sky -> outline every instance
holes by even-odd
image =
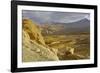
[[[42,24],[43,22],[43,24],[46,23],[71,23],[79,21],[86,18],[86,19],[90,20],[90,14],[88,13],[82,13],[68,12],[62,12],[48,11],[42,11],[28,10],[22,10],[22,17],[24,18],[28,18],[38,23]]]

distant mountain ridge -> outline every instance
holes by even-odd
[[[69,27],[85,27],[90,26],[90,21],[89,20],[85,18],[85,19],[80,20],[80,21],[69,23],[52,23],[56,25],[59,24],[66,25],[67,27],[71,26]]]
[[[87,19],[83,19],[81,20],[76,22],[70,23],[53,23],[41,25],[42,27],[41,26],[43,33],[43,34],[47,34],[48,31],[48,34],[61,34],[74,33],[75,32],[76,33],[80,32],[78,33],[83,32],[90,32],[90,21]]]

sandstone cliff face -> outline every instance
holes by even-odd
[[[23,29],[27,32],[30,37],[31,40],[35,40],[36,41],[40,44],[45,45],[45,42],[41,34],[41,30],[40,32],[39,27],[35,22],[34,24],[31,20],[27,19],[23,19]]]
[[[22,58],[23,62],[41,61],[52,61],[59,60],[57,56],[57,54],[55,54],[52,50],[51,52],[50,48],[45,45],[45,41],[44,41],[43,37],[39,28],[36,24],[37,23],[33,23],[31,20],[27,19],[23,19],[23,33],[22,31],[23,37],[23,50],[22,48],[23,52],[22,55],[23,53],[23,58],[22,56],[23,60]]]

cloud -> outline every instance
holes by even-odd
[[[89,20],[90,20],[90,15],[89,14],[84,17]]]
[[[59,14],[56,13],[54,18],[56,19],[52,21],[54,22],[58,22],[65,23],[70,23],[78,21],[83,19],[89,14],[79,13],[70,13],[66,12],[68,13],[57,13]]]
[[[89,13],[82,13],[68,12],[57,12],[51,11],[53,12],[47,11],[34,11],[30,10],[32,11],[27,10],[23,10],[22,12],[23,18],[28,18],[32,19],[32,20],[37,22],[40,23],[46,23],[53,22],[66,23],[70,23],[75,22],[81,20],[85,18],[89,19],[90,17]]]

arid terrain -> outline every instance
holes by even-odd
[[[83,29],[88,27],[84,27],[79,29],[76,27],[71,27],[71,28],[67,30],[67,28],[66,24],[61,24],[57,25],[58,23],[54,24],[56,25],[51,25],[47,24],[41,25],[34,22],[30,19],[23,19],[23,50],[22,48],[23,52],[23,62],[27,62],[40,61],[51,61],[68,60],[72,60],[89,59],[90,57],[90,38],[89,27],[88,30],[86,29]]]
[[[72,35],[71,34],[69,35],[50,35],[52,36],[48,35],[50,36],[45,36],[45,40],[46,44],[50,47],[58,50],[57,54],[60,60],[69,60],[72,59],[70,60],[83,59],[88,59],[90,55],[90,47],[89,44],[90,44],[89,40],[90,42],[89,38],[89,34],[78,34],[74,35],[76,34]]]

